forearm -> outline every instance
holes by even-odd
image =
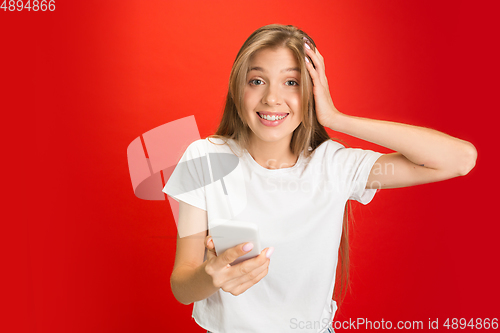
[[[170,281],[173,294],[178,301],[186,305],[193,303],[193,302],[202,300],[214,294],[219,288],[214,287],[211,276],[206,273],[205,268],[207,261],[195,268],[193,267],[183,266],[179,267],[172,273]]]
[[[391,149],[400,153],[413,163],[430,168],[450,171],[459,174],[465,174],[474,167],[477,151],[471,143],[432,129],[399,123],[351,116],[339,113],[328,127],[335,131],[341,132],[385,147]]]

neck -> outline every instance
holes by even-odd
[[[290,148],[290,143],[291,137],[283,140],[272,142],[267,142],[260,140],[254,136],[253,136],[251,140],[249,148],[247,150],[256,162],[265,168],[270,169],[279,169],[292,167],[298,161],[298,156],[293,154]]]

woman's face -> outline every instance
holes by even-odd
[[[301,79],[300,67],[291,50],[281,47],[274,49],[262,49],[255,53],[251,59],[243,98],[243,111],[248,124],[252,131],[251,140],[258,140],[268,142],[275,142],[283,140],[289,144],[294,130],[299,126],[302,120],[300,79]],[[263,120],[262,117],[271,117]]]

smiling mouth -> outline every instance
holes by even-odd
[[[259,112],[257,112],[260,118],[270,121],[281,120],[287,117],[288,115],[288,113],[280,113],[272,114],[266,113],[266,114]]]

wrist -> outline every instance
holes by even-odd
[[[337,111],[336,111],[332,117],[331,118],[326,127],[330,128],[331,130],[339,132],[343,132],[344,124],[347,119],[349,116],[344,114]]]

